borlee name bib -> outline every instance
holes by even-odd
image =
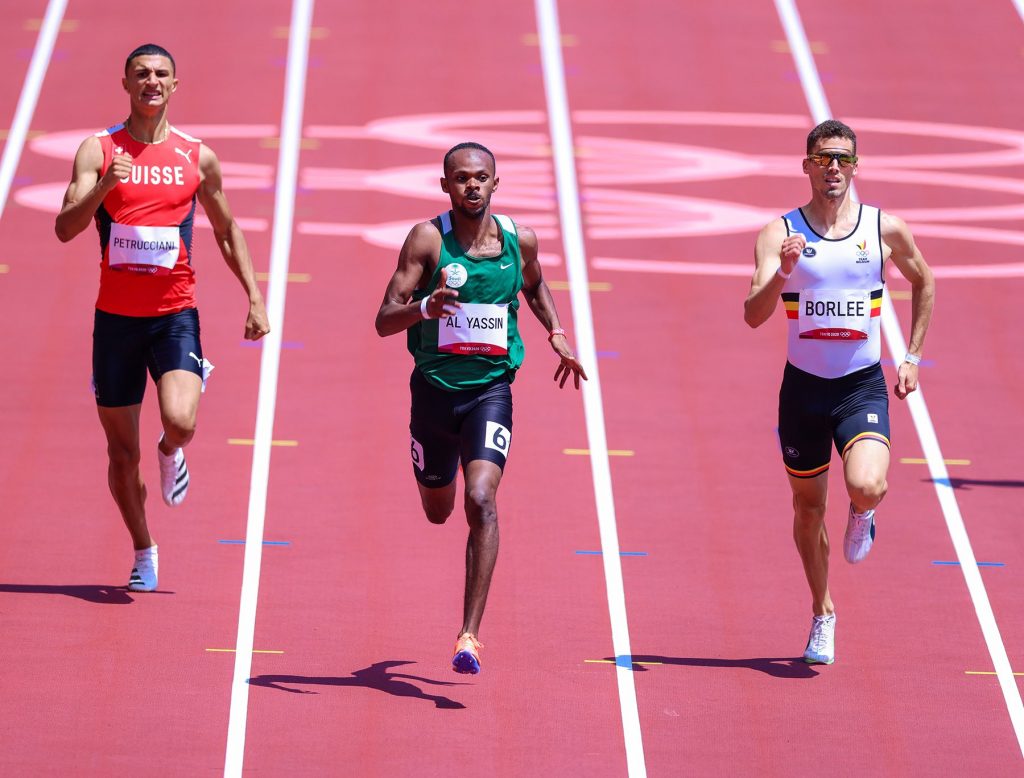
[[[461,354],[504,355],[508,353],[507,319],[508,305],[463,303],[455,315],[438,320],[438,351],[446,353]]]
[[[108,258],[110,269],[158,275],[169,274],[177,262],[180,251],[180,235],[178,227],[163,227],[128,225],[112,223],[108,248]]]
[[[866,340],[868,336],[871,312],[871,303],[870,292],[866,290],[850,290],[807,289],[800,291],[799,304],[799,338],[804,339],[843,340]]]

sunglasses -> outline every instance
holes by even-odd
[[[823,168],[827,168],[831,165],[832,161],[836,161],[841,168],[846,168],[856,164],[859,158],[855,155],[836,153],[820,153],[809,155],[806,159]]]

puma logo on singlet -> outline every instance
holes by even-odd
[[[189,356],[196,360],[200,368],[202,368],[202,361],[197,355],[190,351],[188,355]]]
[[[188,149],[187,151],[183,151],[182,149],[175,147],[174,150],[177,153],[183,156],[191,163],[190,155],[193,149]]]

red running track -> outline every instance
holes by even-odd
[[[964,673],[993,669],[959,570],[931,563],[955,558],[926,468],[897,460],[922,456],[907,408],[893,401],[894,464],[873,557],[857,570],[836,562],[833,589],[840,615],[837,664],[811,668],[798,661],[807,629],[806,587],[789,536],[788,498],[774,439],[775,396],[785,347],[781,320],[751,333],[739,317],[755,226],[698,235],[702,207],[735,222],[771,218],[806,197],[797,162],[811,120],[772,3],[727,3],[697,9],[643,1],[620,19],[568,3],[561,10],[609,448],[634,453],[611,459],[620,539],[624,569],[634,661],[637,691],[647,769],[652,776],[727,771],[787,775],[822,766],[841,774],[1013,773],[1021,755],[995,678]],[[421,518],[406,456],[409,359],[401,339],[377,340],[371,322],[406,228],[446,207],[436,183],[444,149],[471,134],[497,151],[502,180],[495,207],[538,229],[549,281],[564,281],[533,7],[474,8],[448,2],[380,20],[371,6],[317,7],[310,53],[299,192],[289,287],[274,438],[299,444],[274,448],[267,515],[265,546],[255,642],[253,665],[244,766],[264,774],[447,774],[466,767],[490,775],[626,773],[614,667],[584,660],[613,658],[600,560],[574,552],[600,548],[588,460],[561,451],[588,446],[580,400],[549,385],[554,365],[539,327],[524,323],[528,360],[515,384],[515,446],[501,493],[502,549],[483,630],[484,674],[469,679],[447,669],[461,604],[464,528],[459,510],[443,529]],[[8,661],[0,723],[14,735],[0,762],[8,773],[190,774],[222,768],[233,655],[204,650],[234,647],[242,548],[216,542],[244,537],[251,449],[226,443],[253,435],[259,350],[240,346],[243,301],[206,231],[198,236],[204,345],[217,367],[189,456],[195,483],[186,506],[172,513],[150,499],[162,560],[161,595],[127,594],[128,542],[103,483],[102,438],[87,390],[90,316],[96,280],[92,234],[61,247],[52,237],[52,215],[11,201],[0,224],[8,255],[0,289],[10,321],[31,322],[5,350],[8,445],[0,449],[7,521],[0,524],[0,604]],[[1014,601],[1022,559],[1016,441],[1021,438],[1019,332],[1011,325],[1021,278],[941,278],[942,267],[1016,262],[1021,219],[936,216],[927,209],[1016,204],[991,178],[1019,179],[1019,164],[937,171],[871,164],[872,157],[992,150],[992,143],[936,137],[935,123],[1020,130],[1019,108],[1005,97],[1021,79],[1023,25],[1009,3],[956,18],[953,6],[924,20],[910,8],[870,3],[837,28],[832,12],[801,4],[830,104],[841,117],[932,122],[913,136],[861,128],[861,196],[907,218],[941,281],[921,379],[945,456],[972,463],[949,468],[978,560],[1004,563],[982,572],[1012,665],[1020,665],[1022,623]],[[149,35],[177,54],[182,82],[171,112],[176,125],[261,125],[278,134],[288,13],[272,4],[181,7],[181,21],[134,20],[72,2],[33,124],[44,132],[97,129],[123,117],[117,71],[125,51]],[[258,269],[267,269],[276,150],[257,130],[251,139],[206,136],[225,164],[231,204],[244,219]],[[14,194],[66,179],[71,163],[26,150]],[[712,274],[654,273],[607,259],[721,264]],[[762,128],[693,112],[789,116]],[[9,66],[0,110],[11,116],[23,68]],[[425,128],[395,117],[473,114]],[[751,157],[792,165],[792,173],[755,173]],[[690,174],[711,149],[727,152],[702,179]],[[28,50],[35,33],[10,26],[4,42]],[[834,480],[832,534],[841,532],[841,482]],[[569,296],[555,290],[563,321],[571,322]],[[143,434],[157,437],[150,398]],[[906,330],[910,303],[894,302]],[[608,111],[680,113],[609,117]]]

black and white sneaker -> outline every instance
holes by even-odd
[[[189,484],[189,474],[184,455],[183,450],[178,448],[170,455],[164,455],[158,446],[158,456],[162,497],[167,506],[174,507],[181,504],[185,499]],[[163,442],[163,434],[159,440]]]
[[[149,592],[157,590],[158,580],[158,547],[155,545],[145,549],[135,551],[135,562],[131,572],[128,587],[131,591]]]

